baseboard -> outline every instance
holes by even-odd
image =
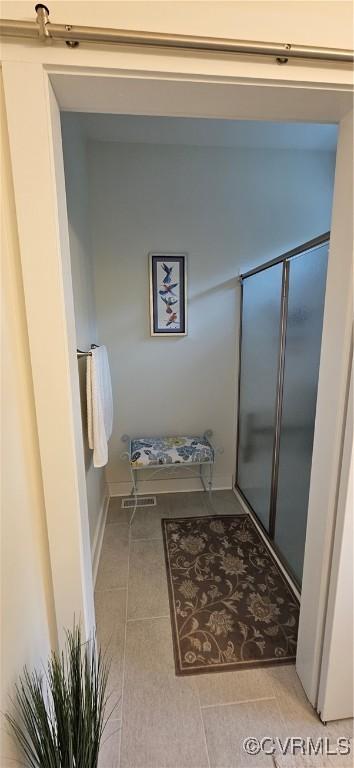
[[[103,538],[106,522],[108,508],[110,495],[108,492],[104,499],[98,518],[92,546],[92,563],[93,585],[95,586],[97,575],[102,546]]]
[[[176,478],[161,479],[143,480],[138,482],[138,495],[156,494],[186,492],[199,491],[203,489],[202,488],[199,478],[188,478],[180,479]],[[130,481],[124,482],[108,483],[109,493],[110,496],[125,496],[131,494],[132,485]],[[213,490],[228,490],[232,488],[232,476],[219,476],[215,475],[213,481]]]

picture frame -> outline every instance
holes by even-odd
[[[150,336],[171,337],[187,336],[187,253],[155,252],[149,252],[150,310]]]

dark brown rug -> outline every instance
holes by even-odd
[[[180,675],[255,667],[295,661],[299,610],[298,602],[248,514],[203,517],[163,519],[162,523],[169,593],[176,672]]]

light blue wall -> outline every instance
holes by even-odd
[[[116,491],[120,482],[128,480],[127,468],[120,459],[122,434],[197,433],[210,426],[214,431],[216,442],[226,450],[217,460],[216,483],[231,486],[235,465],[235,437],[239,293],[236,277],[239,272],[265,261],[329,229],[330,225],[335,157],[333,153],[304,150],[247,150],[230,148],[173,146],[95,142],[89,142],[90,217],[99,340],[107,345],[110,356],[115,406],[114,425],[107,476]],[[165,250],[189,252],[189,331],[187,339],[151,339],[149,332],[148,252]]]
[[[97,325],[93,278],[93,267],[91,249],[91,236],[89,218],[88,166],[86,141],[81,129],[80,121],[76,115],[65,115],[62,125],[64,160],[70,243],[70,250],[74,303],[77,349],[89,349],[91,344],[97,342]],[[93,467],[92,452],[88,447],[87,432],[86,385],[86,358],[82,358],[78,363],[78,369],[82,410],[82,421],[88,507],[91,548],[93,550],[99,526],[106,493],[106,487],[104,470]]]

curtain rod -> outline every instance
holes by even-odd
[[[36,39],[44,43],[52,40],[57,41],[64,41],[69,47],[74,48],[78,46],[80,42],[105,43],[124,45],[136,45],[221,53],[245,54],[262,55],[275,57],[278,64],[286,64],[290,58],[301,59],[309,59],[326,62],[345,62],[349,63],[354,61],[354,51],[347,49],[342,49],[267,42],[241,40],[222,38],[140,31],[84,26],[76,26],[68,24],[52,24],[49,20],[49,9],[44,5],[38,3],[35,7],[37,18],[34,22],[4,19],[0,21],[0,33],[6,36]]]

